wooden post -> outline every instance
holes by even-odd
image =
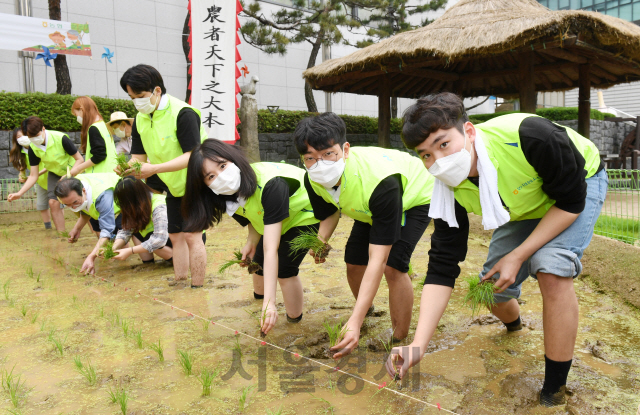
[[[590,75],[590,64],[581,64],[579,67],[579,85],[578,108],[578,133],[587,138],[590,137],[590,91],[591,84]]]
[[[391,116],[390,99],[390,85],[389,80],[386,76],[381,79],[379,90],[379,102],[378,125],[378,146],[384,148],[391,148],[390,133],[390,120]]]
[[[534,68],[534,53],[531,51],[518,54],[519,66],[519,79],[520,85],[519,90],[520,112],[525,113],[531,113],[536,114],[537,98],[535,87]]]

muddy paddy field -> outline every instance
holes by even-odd
[[[418,371],[398,385],[382,374],[385,352],[381,341],[388,338],[391,325],[384,279],[375,302],[375,312],[364,321],[358,354],[338,364],[341,370],[371,381],[373,385],[333,370],[337,364],[327,357],[328,340],[321,323],[347,321],[354,302],[346,281],[343,251],[352,222],[343,218],[332,242],[334,249],[325,265],[314,265],[309,256],[302,264],[301,275],[305,291],[304,317],[300,324],[287,323],[281,298],[278,292],[279,317],[275,330],[261,339],[255,317],[263,301],[253,299],[251,277],[239,267],[219,276],[216,269],[245,242],[245,232],[227,217],[218,229],[208,231],[206,288],[195,290],[183,285],[169,286],[173,270],[160,262],[144,266],[136,256],[123,263],[97,260],[97,277],[85,277],[76,272],[96,240],[85,228],[77,245],[71,246],[54,232],[42,229],[38,214],[0,214],[0,369],[5,374],[20,375],[21,385],[12,399],[8,391],[0,391],[0,412],[28,414],[122,414],[120,403],[113,403],[110,395],[126,393],[128,414],[430,414],[447,413],[391,391],[395,391],[460,414],[636,414],[640,398],[640,249],[597,236],[584,257],[585,273],[574,281],[580,304],[580,325],[574,361],[568,384],[568,404],[560,408],[538,408],[537,395],[543,380],[542,302],[536,281],[526,281],[521,299],[525,330],[508,334],[499,322],[487,314],[474,318],[462,301],[466,290],[458,280],[453,297]],[[478,272],[486,255],[491,236],[474,216],[468,258],[461,266],[464,275]],[[415,313],[407,345],[413,337],[432,230],[430,225],[412,257]],[[209,396],[203,396],[202,377],[213,372]],[[191,376],[180,363],[186,352],[190,356]],[[297,355],[261,343],[262,339]],[[163,349],[163,362],[157,350],[158,341]],[[66,216],[69,230],[74,217]],[[377,389],[380,383],[387,382],[387,388]],[[306,360],[305,355],[326,366]]]

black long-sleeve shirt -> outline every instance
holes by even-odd
[[[101,134],[99,130],[96,126],[93,125],[89,127],[88,134],[88,140],[90,145],[91,153],[91,161],[96,165],[103,161],[107,159],[107,153],[105,139]]]
[[[519,128],[520,143],[526,159],[539,175],[543,183],[541,188],[548,196],[556,201],[555,206],[567,212],[579,214],[584,209],[587,189],[585,163],[584,158],[570,139],[565,129],[543,118],[531,117],[524,119]],[[439,218],[434,220],[435,229],[431,239],[431,248],[429,252],[429,263],[425,283],[453,287],[460,272],[458,264],[466,258],[469,229],[469,223],[466,210],[456,201],[455,212],[459,228],[449,227],[447,223]],[[472,183],[478,184],[477,178],[469,178]],[[602,161],[598,171],[604,168]]]

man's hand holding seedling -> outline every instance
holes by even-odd
[[[69,233],[68,243],[76,243],[80,236],[81,229],[79,229],[75,226],[73,227]]]
[[[413,342],[407,346],[393,348],[390,353],[385,365],[388,373],[394,380],[402,379],[410,368],[419,363],[425,351],[419,344]]]

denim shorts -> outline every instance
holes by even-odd
[[[605,169],[586,179],[587,193],[584,209],[573,223],[560,234],[543,246],[524,263],[517,274],[515,283],[501,293],[495,293],[494,298],[497,303],[506,302],[513,298],[520,298],[522,283],[530,276],[535,277],[540,272],[553,274],[562,277],[575,278],[581,273],[582,269],[581,259],[592,238],[595,224],[598,218],[607,193],[608,179]],[[480,274],[480,278],[490,271],[498,261],[524,242],[538,225],[540,219],[525,220],[509,222],[496,229],[493,234],[487,259]],[[500,276],[496,272],[495,279]]]

